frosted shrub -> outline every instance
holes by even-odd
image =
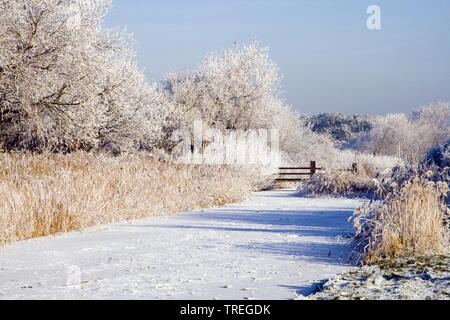
[[[425,163],[429,165],[434,165],[438,167],[444,169],[442,168],[450,167],[450,141],[449,139],[446,143],[440,146],[435,147],[429,150],[423,161]]]

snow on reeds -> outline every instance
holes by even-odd
[[[450,238],[448,221],[449,217],[449,210],[446,206],[444,199],[449,190],[447,183],[430,181],[424,176],[417,176],[400,186],[394,184],[386,195],[383,201],[370,203],[356,211],[353,222],[357,233],[357,239],[361,240],[363,252],[361,259],[364,263],[370,264],[382,259],[396,258],[400,256],[419,255],[430,253],[443,253],[448,252]]]
[[[378,182],[374,179],[381,175],[389,175],[393,167],[403,167],[404,163],[401,159],[389,156],[376,156],[345,150],[347,151],[340,151],[336,155],[335,160],[331,163],[325,163],[328,167],[325,166],[326,170],[318,172],[310,179],[298,185],[297,190],[300,196],[335,196],[339,197],[346,196],[365,196],[371,197],[377,189]],[[358,173],[346,171],[351,168],[352,163],[356,163],[358,168]],[[318,165],[323,167],[325,162],[321,160]]]
[[[228,167],[189,166],[166,161],[160,161],[148,156],[123,156],[115,158],[102,155],[78,153],[68,155],[54,154],[43,154],[37,155],[9,153],[0,153],[0,245],[17,241],[109,223],[179,212],[206,207],[222,205],[226,203],[243,200],[252,190],[247,178],[241,172]]]
[[[311,196],[315,197],[320,196],[335,196],[339,197],[348,196],[372,196],[376,190],[377,186],[374,179],[372,179],[363,172],[353,173],[353,172],[334,170],[328,170],[316,173],[312,178],[302,183],[297,187],[297,191],[300,196]]]

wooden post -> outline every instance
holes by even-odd
[[[316,171],[316,161],[311,161],[310,164],[310,178],[312,178]]]
[[[353,163],[352,165],[352,169],[353,173],[356,173],[354,174],[358,173],[358,168],[357,163]]]

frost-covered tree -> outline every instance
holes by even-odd
[[[415,163],[422,159],[425,154],[430,148],[443,143],[450,138],[450,112],[448,103],[437,103],[423,107],[415,111],[409,116],[402,114],[390,114],[386,116],[377,118],[367,140],[366,145],[367,150],[376,155],[397,155],[408,161]]]
[[[433,164],[440,168],[450,167],[450,140],[446,141],[443,145],[441,145],[434,147],[428,151],[425,157],[422,162],[426,165],[433,165]]]
[[[376,117],[373,128],[370,133],[371,138],[368,147],[370,152],[376,155],[385,154],[398,155],[405,149],[411,149],[411,125],[406,115],[401,113],[397,114],[389,114],[385,116]]]
[[[118,30],[102,30],[102,20],[110,6],[110,0],[0,0],[0,141],[6,148],[22,148],[33,149],[48,148],[65,151],[115,145],[116,149],[131,149],[145,135],[157,134],[158,130],[149,130],[145,123],[154,118],[154,110],[150,110],[155,104],[150,97],[155,90],[145,80],[133,61],[134,55],[130,45],[130,37]],[[154,128],[162,123],[153,123]]]
[[[277,103],[280,85],[280,79],[277,66],[271,61],[265,48],[262,48],[254,42],[240,49],[236,45],[220,54],[215,53],[209,55],[204,63],[196,70],[178,74],[170,74],[164,81],[164,86],[171,99],[186,116],[185,120],[189,123],[194,119],[201,119],[207,126],[222,129],[242,129],[259,128],[270,126],[272,113],[271,107]]]
[[[432,103],[426,106],[421,107],[413,111],[409,117],[411,122],[414,126],[417,133],[420,138],[419,143],[422,145],[421,150],[425,152],[427,150],[432,147],[438,146],[450,138],[450,110],[448,102],[440,102],[436,103]]]
[[[182,124],[185,119],[183,114],[168,97],[166,93],[162,88],[155,84],[150,85],[146,95],[146,105],[143,109],[142,118],[142,130],[138,140],[137,141],[137,149],[152,152],[156,150],[168,153],[171,153],[177,144],[173,136],[174,132],[182,127]]]
[[[183,128],[190,129],[194,120],[202,120],[205,126],[221,130],[280,129],[280,148],[284,151],[295,152],[295,145],[301,140],[300,136],[302,125],[298,115],[293,113],[280,97],[281,79],[276,64],[270,59],[267,48],[261,48],[258,43],[253,42],[242,47],[235,46],[220,53],[212,53],[198,69],[178,74],[169,74],[163,82],[163,86],[169,101],[176,107],[179,122]]]
[[[284,103],[280,95],[281,89],[281,79],[278,68],[274,62],[270,59],[267,48],[261,48],[258,43],[254,42],[242,47],[235,46],[220,53],[214,53],[209,55],[206,60],[198,69],[178,74],[169,74],[162,83],[168,99],[175,107],[175,114],[182,128],[192,129],[193,120],[202,120],[204,125],[210,127],[221,130],[279,129],[280,139],[279,146],[285,163],[293,163],[300,164],[315,160],[323,159],[322,163],[332,163],[337,151],[332,140],[328,135],[315,133],[311,129],[297,113],[293,112],[289,106]]]

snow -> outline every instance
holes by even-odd
[[[219,299],[294,299],[295,293],[306,295],[312,291],[316,282],[355,268],[346,261],[351,251],[348,235],[353,233],[352,225],[347,220],[364,200],[352,199],[313,199],[296,197],[294,190],[279,190],[256,193],[247,201],[222,207],[163,217],[153,217],[133,222],[102,226],[83,231],[20,242],[0,249],[0,299],[186,299],[190,300]]]
[[[335,276],[322,285],[322,290],[314,294],[307,297],[297,296],[296,299],[303,300],[450,300],[450,273],[449,269],[450,255],[440,255],[432,254],[423,256],[411,256],[407,258],[398,258],[379,262],[379,265],[374,265],[364,266],[353,272],[345,273]]]

